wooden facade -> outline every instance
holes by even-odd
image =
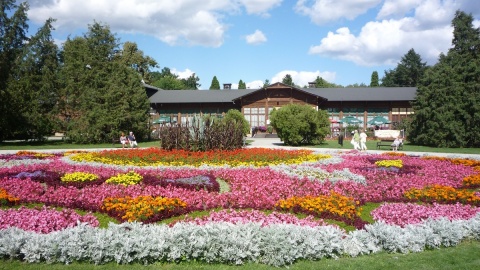
[[[340,88],[336,89],[298,88],[280,83],[276,83],[262,89],[235,90],[228,89],[220,90],[164,90],[158,89],[157,93],[150,96],[151,108],[160,116],[168,115],[178,123],[184,123],[195,114],[222,115],[232,108],[241,111],[252,127],[265,126],[269,124],[269,114],[274,108],[278,109],[288,104],[308,105],[316,109],[326,110],[332,122],[334,123],[346,116],[353,116],[363,121],[362,127],[367,128],[369,120],[376,116],[382,116],[393,122],[398,122],[413,113],[410,102],[414,99],[415,88],[366,88],[354,89]],[[356,93],[355,97],[344,93]],[[364,97],[372,96],[369,100]]]

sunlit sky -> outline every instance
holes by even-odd
[[[239,80],[245,82],[248,88],[259,88],[267,78],[271,83],[280,82],[286,74],[290,74],[295,84],[305,86],[319,76],[332,83],[343,85],[364,83],[370,85],[372,71],[377,71],[381,79],[386,70],[394,68],[411,47],[430,65],[435,64],[441,51],[446,53],[451,46],[452,34],[451,22],[457,9],[474,15],[476,28],[480,25],[480,2],[475,0],[274,0],[29,0],[30,33],[34,33],[49,17],[56,19],[53,36],[60,46],[68,36],[82,36],[94,21],[108,25],[122,42],[135,42],[143,53],[159,62],[158,72],[166,66],[183,79],[194,73],[200,78],[200,89],[208,89],[215,75],[221,84],[232,83],[232,88],[237,88]]]

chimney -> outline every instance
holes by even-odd
[[[308,82],[308,83],[309,86],[307,87],[312,88],[316,88],[316,82]]]
[[[223,89],[231,89],[231,85],[233,84],[229,83],[226,83],[224,84],[223,85]]]

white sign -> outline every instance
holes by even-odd
[[[382,138],[396,138],[400,136],[400,130],[375,130],[374,133],[375,137]]]

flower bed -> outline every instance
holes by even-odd
[[[421,158],[398,154],[372,155],[347,153],[342,155],[324,155],[306,150],[297,151],[262,149],[249,149],[195,153],[180,151],[167,151],[151,148],[93,152],[37,155],[31,152],[0,156],[0,201],[5,209],[1,214],[34,217],[26,223],[17,222],[23,218],[10,218],[0,233],[0,256],[4,258],[21,258],[28,262],[58,262],[85,261],[95,263],[114,261],[121,263],[139,262],[146,263],[192,260],[237,264],[257,262],[278,266],[286,265],[301,259],[315,259],[336,257],[345,255],[354,256],[385,250],[391,252],[415,252],[430,248],[455,245],[465,238],[480,239],[480,225],[478,179],[478,162],[469,160],[436,158]],[[104,213],[124,223],[99,230],[98,222],[91,212]],[[370,224],[362,218],[367,215],[362,209],[365,203],[383,203],[370,213],[376,223]],[[33,203],[62,209],[44,208],[29,212],[23,207],[14,211],[15,204],[27,205]],[[68,216],[59,226],[47,223],[49,217]],[[27,225],[35,224],[33,218],[41,224],[42,230],[32,232]],[[195,211],[206,211],[208,215],[200,217],[192,217]],[[228,186],[228,191],[220,192],[219,181]],[[83,216],[74,214],[73,210],[91,211]],[[89,247],[81,251],[76,246]],[[168,222],[169,217],[178,217]],[[163,220],[166,224],[156,224]]]

